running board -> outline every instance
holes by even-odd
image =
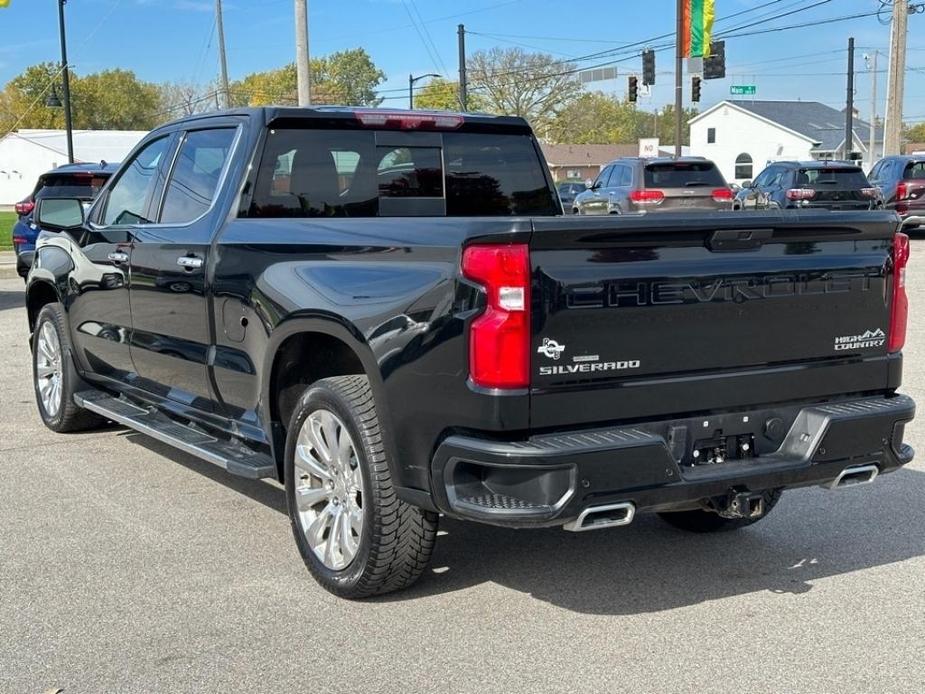
[[[75,403],[79,406],[199,458],[215,464],[233,474],[250,479],[277,478],[277,467],[275,461],[268,455],[255,452],[239,444],[217,438],[202,430],[176,422],[154,408],[145,408],[98,390],[85,390],[74,394]]]

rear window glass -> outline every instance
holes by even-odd
[[[44,186],[35,194],[35,199],[50,198],[72,198],[91,199],[95,196],[99,189],[88,185],[56,185],[52,186]]]
[[[255,217],[327,217],[521,215],[558,215],[559,207],[547,182],[543,166],[529,135],[442,133],[442,148],[431,138],[417,146],[377,145],[375,131],[271,129],[258,172],[252,201],[245,215]]]
[[[906,180],[925,180],[925,161],[913,162],[907,165],[904,172],[903,177]]]
[[[43,179],[41,187],[36,192],[36,197],[72,197],[93,199],[108,179],[110,175],[73,175],[61,174],[48,176]]]
[[[848,188],[855,189],[869,187],[868,180],[861,169],[839,168],[816,168],[812,169],[800,169],[797,173],[795,183],[797,187],[811,186]]]
[[[702,186],[722,187],[726,185],[721,174],[712,162],[671,162],[667,163],[650,164],[645,167],[644,180],[645,187],[662,188],[678,188]]]

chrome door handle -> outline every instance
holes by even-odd
[[[203,264],[203,259],[198,257],[188,256],[182,256],[177,259],[177,264],[182,267],[189,269],[194,269],[201,268]]]
[[[115,263],[124,263],[128,261],[129,257],[127,253],[120,251],[113,251],[108,254],[108,260]]]

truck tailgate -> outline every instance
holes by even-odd
[[[892,279],[890,254],[897,221],[890,213],[727,213],[676,220],[666,217],[535,219],[531,250],[534,277],[531,424],[538,427],[708,410],[717,407],[771,403],[781,397],[822,398],[839,393],[887,389],[898,373],[898,356],[887,354]]]

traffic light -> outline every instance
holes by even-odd
[[[693,76],[691,84],[691,98],[692,102],[699,102],[701,97],[701,78],[697,76]]]
[[[711,43],[711,55],[703,59],[703,79],[716,79],[725,78],[726,74],[725,57],[725,41],[717,41]]]
[[[636,102],[638,98],[638,78],[635,76],[630,76],[628,80],[628,100],[631,102]]]
[[[651,49],[647,49],[642,52],[643,76],[643,85],[655,85],[655,51]]]

